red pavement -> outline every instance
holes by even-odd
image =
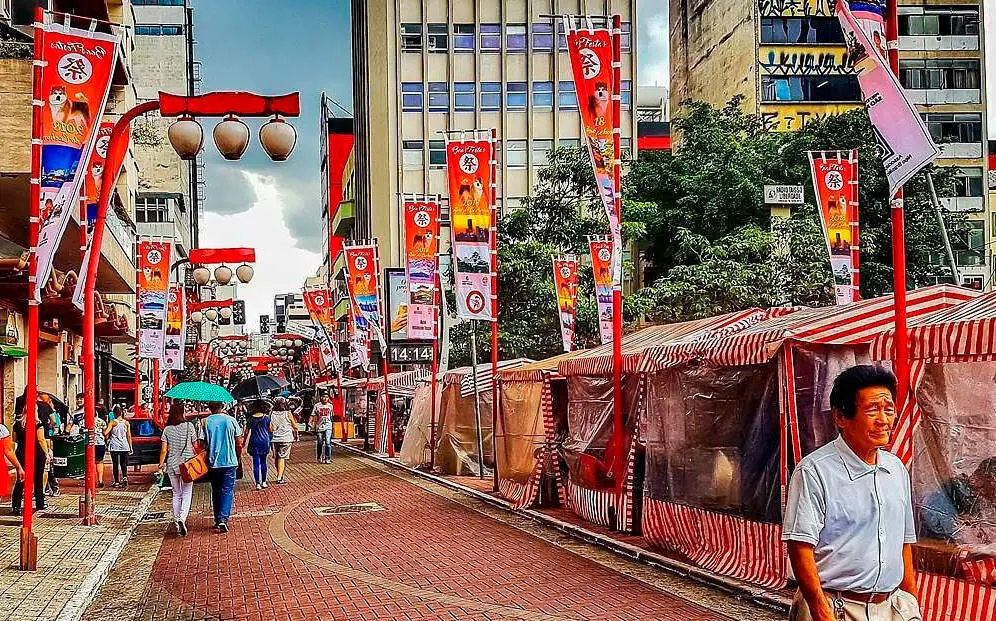
[[[228,535],[211,533],[209,487],[198,484],[189,537],[183,540],[170,533],[163,542],[137,617],[152,621],[183,619],[339,619],[653,619],[690,621],[727,618],[558,547],[361,460],[337,456],[332,466],[316,465],[310,443],[296,446],[289,484],[258,491],[240,482]],[[319,515],[315,508],[374,502],[384,510],[338,515]]]

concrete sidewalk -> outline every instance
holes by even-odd
[[[143,519],[159,488],[152,483],[151,472],[129,474],[131,484],[128,490],[98,489],[97,504],[98,526],[83,526],[79,525],[78,510],[81,487],[78,481],[63,481],[62,495],[48,498],[48,510],[35,516],[34,531],[38,539],[37,572],[26,572],[18,570],[20,517],[12,514],[8,503],[0,512],[0,618],[12,621],[78,620],[96,594],[137,525]]]

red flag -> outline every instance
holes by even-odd
[[[558,304],[558,312],[560,321],[563,345],[565,352],[573,350],[576,300],[576,296],[578,280],[578,263],[576,258],[570,255],[553,258],[554,280]]]

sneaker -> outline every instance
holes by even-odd
[[[102,481],[100,482],[98,482],[97,487],[100,488],[104,488],[105,486],[104,482]]]
[[[111,485],[112,488],[118,488],[120,487],[120,483],[119,483],[115,481]]]
[[[128,483],[127,479],[124,479],[121,485],[122,489],[126,489],[128,487]]]
[[[264,487],[261,484],[257,483],[255,487],[257,491],[258,490],[260,490]]]
[[[262,488],[267,488],[268,486],[267,482],[264,481],[262,484]]]
[[[276,481],[277,484],[280,485],[286,484],[287,482],[286,480],[282,478],[278,478]]]
[[[177,525],[178,530],[181,537],[187,537],[188,531],[185,522],[179,521]]]
[[[219,532],[223,534],[228,532],[228,528],[226,523],[222,522],[223,523],[219,523],[218,528]]]

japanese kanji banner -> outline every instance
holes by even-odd
[[[164,365],[167,370],[184,370],[184,363],[186,322],[185,318],[186,309],[183,285],[172,284],[169,288],[167,303]]]
[[[496,267],[493,260],[492,250],[496,240],[492,239],[494,218],[492,199],[491,161],[493,156],[493,146],[490,140],[452,140],[447,142],[447,164],[449,181],[452,243],[455,266],[454,274],[457,311],[458,316],[465,319],[495,321],[492,283]]]
[[[620,121],[614,117],[613,101],[614,89],[612,34],[608,28],[590,29],[575,29],[575,20],[565,17],[565,28],[582,126],[582,131],[590,155],[599,192],[607,214],[611,238],[619,242],[621,238],[621,217],[617,210],[614,176],[615,156],[614,129]]]
[[[405,265],[408,293],[407,318],[407,336],[411,339],[436,339],[436,282],[438,271],[439,231],[439,201],[431,200],[424,201],[404,200],[405,226]]]
[[[600,339],[603,344],[611,342],[613,334],[613,296],[612,261],[613,243],[610,238],[590,237],[589,241],[598,313]]]
[[[889,182],[891,196],[927,164],[933,160],[939,153],[918,111],[908,100],[898,79],[892,72],[884,54],[884,44],[872,42],[852,12],[846,0],[839,0],[835,8],[846,39],[848,60],[856,73],[866,108],[876,135],[880,154]]]
[[[565,352],[572,351],[574,343],[576,296],[578,281],[578,262],[575,256],[568,255],[553,258],[554,283],[556,292],[563,345]]]
[[[344,246],[345,260],[347,273],[347,284],[352,306],[355,312],[354,323],[361,317],[365,320],[365,328],[372,330],[380,342],[382,348],[387,349],[383,333],[382,320],[383,316],[379,296],[380,289],[378,276],[379,266],[376,244],[358,246]]]
[[[334,334],[334,321],[332,315],[332,304],[330,290],[326,287],[315,287],[303,290],[303,298],[310,317],[317,327],[316,341],[318,345],[317,349],[321,352],[324,363],[338,371],[338,359],[333,353],[329,338]]]
[[[98,122],[104,112],[117,55],[119,36],[74,28],[61,24],[53,23],[41,27],[42,31],[35,34],[43,38],[42,61],[41,94],[43,98],[41,117],[41,167],[38,172],[40,180],[40,231],[36,254],[37,260],[37,283],[35,299],[41,301],[41,290],[50,277],[56,252],[74,209],[78,208],[79,194],[97,136]]]
[[[99,192],[103,180],[104,166],[107,155],[111,132],[114,126],[114,122],[102,122],[98,128],[97,135],[87,174],[83,185],[84,199],[86,207],[86,243],[79,273],[81,277],[77,280],[72,300],[74,305],[82,311],[84,307],[84,297],[85,279],[81,276],[86,274],[92,246],[92,239],[95,222]],[[116,184],[120,169],[109,173],[114,178],[110,181]]]
[[[168,282],[172,242],[161,240],[141,239],[138,243],[137,303],[138,327],[138,357],[163,359],[165,347],[165,330]]]
[[[887,57],[885,29],[886,0],[850,0],[850,8],[855,20],[865,33],[868,38],[878,47],[883,58]]]
[[[349,364],[350,368],[360,368],[364,370],[369,369],[370,363],[370,354],[368,346],[368,332],[366,328],[366,322],[362,317],[359,311],[351,301],[349,313],[350,320],[348,325],[349,343]]]
[[[859,269],[858,231],[859,226],[858,191],[858,166],[857,151],[827,153],[823,152],[809,152],[815,193],[835,283],[835,296],[837,304],[848,304],[858,299]]]

